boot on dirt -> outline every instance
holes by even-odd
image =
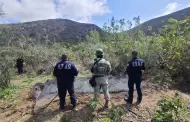
[[[79,103],[77,99],[76,101],[73,105],[72,103],[72,110],[77,111],[78,109],[76,107]]]
[[[106,100],[105,103],[104,107],[107,108],[109,107],[109,100]]]
[[[128,104],[131,105],[132,104],[132,100],[126,99],[125,97],[124,101]]]
[[[59,107],[59,111],[65,111],[66,109],[65,105],[64,107]]]
[[[76,104],[73,104],[72,109],[74,111],[78,111],[77,106],[76,108]]]
[[[137,100],[135,104],[136,105],[140,105],[141,104],[141,100]]]

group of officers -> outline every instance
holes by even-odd
[[[78,101],[75,94],[74,87],[75,77],[79,74],[79,70],[76,67],[72,62],[68,61],[68,56],[64,53],[61,58],[61,61],[56,64],[54,68],[53,75],[56,77],[57,81],[58,93],[60,100],[60,110],[64,110],[65,108],[65,99],[67,92],[68,91],[73,109],[76,108]],[[110,62],[105,59],[104,56],[104,51],[101,49],[97,49],[95,55],[96,53],[96,57],[90,64],[92,75],[95,79],[96,84],[97,85],[93,86],[94,90],[94,98],[97,99],[99,98],[100,88],[103,90],[104,95],[105,99],[105,103],[104,108],[108,108],[110,97],[108,86],[109,82],[108,80],[108,76],[112,70]],[[141,88],[142,76],[145,69],[145,67],[144,60],[138,58],[138,54],[137,51],[133,51],[132,54],[132,59],[128,62],[126,70],[123,75],[128,75],[128,87],[129,89],[128,94],[128,98],[123,99],[129,104],[133,104],[133,100],[134,84],[136,85],[136,88],[138,96],[136,104],[140,104],[142,100],[142,93]]]

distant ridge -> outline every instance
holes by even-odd
[[[157,33],[161,27],[162,27],[167,24],[168,24],[168,19],[173,18],[177,20],[184,20],[186,16],[187,17],[190,16],[190,7],[183,9],[167,15],[155,18],[150,20],[143,23],[138,27],[138,26],[130,30],[129,32],[132,32],[138,29],[138,28],[143,31],[146,35],[150,35],[153,32],[155,32]],[[152,28],[152,32],[149,31],[148,30],[148,26],[151,26]]]

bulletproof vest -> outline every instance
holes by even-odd
[[[101,59],[99,62],[94,65],[93,72],[94,75],[102,76],[106,76],[109,72],[109,64],[105,59]],[[100,59],[95,59],[98,60]]]

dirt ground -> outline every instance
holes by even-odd
[[[99,122],[101,118],[106,117],[106,111],[100,111],[100,109],[96,110],[97,111],[92,112],[87,105],[92,98],[93,98],[93,94],[77,94],[78,100],[79,100],[79,104],[77,107],[78,111],[71,111],[70,109],[69,100],[69,96],[67,96],[67,100],[68,106],[67,110],[63,112],[58,110],[59,106],[59,99],[57,98],[47,107],[40,111],[39,113],[35,114],[33,112],[33,107],[34,103],[29,99],[28,100],[28,95],[29,89],[22,89],[20,92],[19,99],[15,101],[16,102],[9,104],[11,103],[1,100],[0,103],[0,121],[3,122],[61,122],[61,118],[63,119],[64,117],[69,118],[70,122],[88,122],[90,121],[89,117],[93,115],[94,117],[93,121],[95,122]],[[175,92],[175,90],[166,90],[164,87],[163,89],[147,84],[147,85],[143,87],[143,100],[140,106],[136,107],[132,107],[129,111],[127,108],[127,106],[124,100],[124,98],[126,93],[123,92],[119,93],[111,93],[111,101],[110,106],[113,106],[112,105],[121,107],[125,109],[124,115],[122,117],[122,121],[125,122],[150,122],[158,100],[165,96],[173,96]],[[182,93],[183,98],[190,104],[190,95],[186,93]],[[100,104],[100,108],[104,106],[104,99],[102,94],[99,100]],[[136,92],[134,93],[136,99]]]

